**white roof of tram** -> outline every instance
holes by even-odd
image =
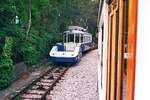
[[[87,30],[81,27],[77,26],[70,26],[69,25],[68,30],[77,30],[86,32]]]
[[[71,30],[69,31],[65,31],[64,34],[81,34],[88,35],[92,35],[89,33],[77,30]]]

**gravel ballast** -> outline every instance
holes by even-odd
[[[84,56],[80,62],[69,69],[66,73],[62,79],[54,88],[49,94],[47,97],[47,100],[53,99],[51,100],[98,100],[97,82],[97,63],[98,57],[97,50],[92,50],[94,51],[91,51],[85,55]]]

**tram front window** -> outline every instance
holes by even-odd
[[[74,34],[68,34],[68,42],[74,42]]]
[[[79,34],[77,34],[75,40],[76,44],[77,43],[81,42],[79,40]]]

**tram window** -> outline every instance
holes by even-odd
[[[81,35],[81,44],[83,41],[83,35]]]
[[[68,34],[68,42],[74,42],[74,34]]]
[[[90,36],[88,36],[88,42],[92,41],[91,40]]]
[[[86,40],[86,36],[84,36],[83,41],[84,43]]]
[[[89,42],[90,41],[90,37],[88,36],[84,36],[84,38],[83,42]]]
[[[76,43],[79,43],[79,34],[77,34],[75,40]]]

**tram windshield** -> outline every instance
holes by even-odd
[[[74,42],[74,34],[68,34],[68,42]]]
[[[74,42],[74,34],[64,34],[63,39],[64,44],[65,43],[70,42]]]
[[[72,43],[76,42],[74,43],[80,43],[81,42],[80,37],[80,35],[78,34],[64,34],[63,39],[64,44],[65,43],[70,42],[74,42]]]

